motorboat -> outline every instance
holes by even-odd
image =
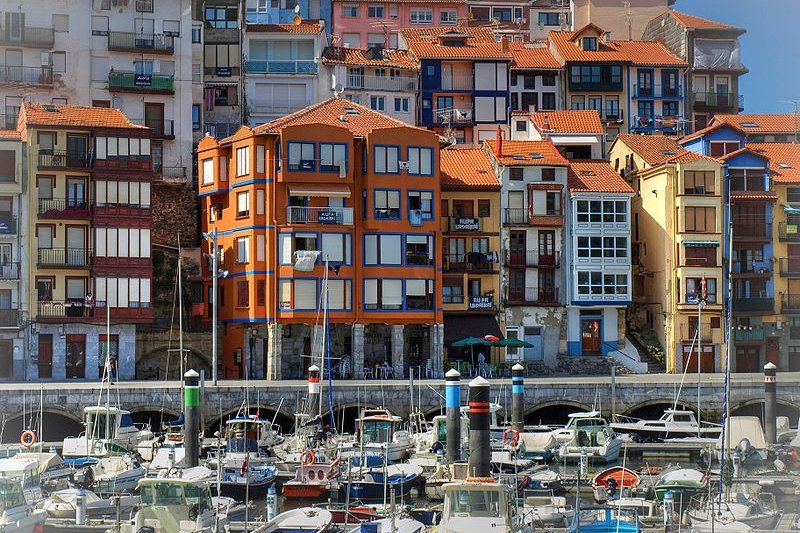
[[[570,523],[574,516],[574,510],[571,505],[568,505],[566,497],[560,496],[555,496],[552,490],[526,490],[524,501],[524,521],[536,527],[565,527]]]
[[[69,488],[51,493],[45,500],[40,503],[39,507],[46,512],[49,518],[70,519],[75,517],[79,494],[84,498],[86,518],[91,519],[114,518],[119,511],[120,516],[131,516],[139,502],[139,496],[129,495],[123,495],[113,498],[103,498],[92,491],[81,488]]]
[[[341,480],[341,472],[340,468],[341,460],[337,459],[331,464],[313,463],[300,466],[296,471],[294,478],[285,482],[282,488],[282,494],[287,498],[321,498],[333,491],[338,490],[339,484]]]
[[[647,527],[653,527],[663,525],[664,518],[660,511],[658,502],[642,497],[626,497],[624,496],[610,501],[607,505],[612,508],[631,511],[635,511],[640,522]]]
[[[558,449],[558,442],[551,431],[542,432],[524,432],[519,434],[519,448],[517,453],[523,457],[536,461],[545,462],[549,460]]]
[[[422,533],[428,528],[425,524],[411,517],[388,517],[372,521],[361,523],[358,528],[354,529],[351,533]]]
[[[781,518],[782,513],[775,504],[774,496],[765,492],[759,493],[757,497],[752,496],[743,492],[732,492],[720,502],[714,498],[705,500],[703,505],[698,508],[690,509],[688,513],[692,526],[698,523],[714,521],[724,523],[739,522],[757,530],[774,530]]]
[[[348,492],[350,500],[381,500],[389,497],[393,494],[398,497],[402,495],[407,495],[422,473],[422,468],[416,465],[406,463],[388,465],[381,468],[361,468],[351,469],[346,478],[341,479],[340,492],[345,498]]]
[[[403,428],[403,418],[393,415],[387,409],[365,409],[356,420],[356,441],[351,444],[340,446],[340,456],[347,458],[361,454],[385,456],[387,462],[399,462],[408,458],[414,450],[415,444],[409,431]]]
[[[84,462],[93,462],[98,458],[113,455],[119,455],[127,453],[137,447],[138,442],[154,438],[152,432],[145,426],[138,427],[134,424],[129,411],[123,410],[116,407],[99,405],[84,407],[84,431],[79,437],[68,437],[63,440],[62,451],[62,456],[67,463],[77,467],[83,466]]]
[[[331,528],[333,518],[331,512],[326,509],[317,507],[303,507],[285,511],[266,523],[262,533],[321,533],[326,531]]]
[[[672,493],[674,503],[676,511],[680,514],[685,507],[688,507],[692,499],[705,492],[708,480],[704,473],[694,469],[678,468],[664,470],[656,481],[654,486],[656,498],[659,502],[663,502],[664,496],[668,491]]]
[[[177,468],[183,468],[185,465],[185,448],[181,447],[165,446],[158,449],[152,459],[147,466],[147,477],[162,477],[171,470]]]
[[[46,492],[68,488],[68,483],[75,470],[65,463],[61,456],[54,452],[21,452],[12,456],[17,462],[4,459],[0,460],[0,476],[11,477],[19,477],[19,473],[28,478],[35,476],[38,480],[38,485]],[[37,482],[31,483],[31,479],[23,479],[22,483],[24,490]],[[29,465],[31,461],[35,463],[36,473],[32,472]],[[25,467],[18,468],[24,461]]]
[[[4,533],[33,533],[37,531],[42,531],[47,516],[46,512],[40,509],[35,509],[26,499],[21,483],[17,480],[4,477],[0,477],[0,530]]]
[[[468,476],[468,463],[454,463],[452,464],[441,464],[433,474],[427,477],[425,484],[425,494],[431,500],[442,500],[444,497],[444,486],[449,483],[466,480]]]
[[[519,473],[533,466],[533,460],[517,454],[509,450],[496,451],[492,450],[490,457],[492,468],[495,473]]]
[[[417,454],[432,451],[437,444],[441,445],[443,452],[447,441],[447,415],[435,415],[426,430],[412,435],[415,443]],[[465,450],[468,446],[469,426],[468,414],[460,410],[460,436],[461,448]]]
[[[117,494],[133,491],[147,472],[137,459],[130,455],[110,456],[101,458],[97,463],[85,466],[82,471],[76,473],[75,480],[77,484],[101,494]]]
[[[761,464],[766,460],[769,454],[769,448],[760,419],[754,416],[731,416],[728,423],[729,431],[729,441],[732,449],[727,451],[725,455],[733,458],[740,463]],[[716,443],[717,461],[721,457],[724,446],[721,434]]]
[[[563,478],[559,473],[554,471],[546,465],[536,465],[523,473],[528,479],[528,489],[541,490],[549,490],[557,492],[563,490]]]
[[[641,525],[635,511],[615,508],[600,508],[583,510],[576,514],[568,529],[568,533],[639,533],[641,530]]]
[[[591,461],[598,460],[606,463],[615,461],[619,456],[622,444],[622,440],[608,425],[597,411],[583,413],[574,413],[569,415],[569,422],[565,428],[554,432],[554,437],[562,443],[558,451],[559,458],[564,460],[575,461],[579,460],[582,454],[586,453]]]
[[[11,479],[19,482],[22,488],[28,502],[32,504],[38,503],[43,498],[43,492],[40,484],[39,469],[39,464],[38,460],[31,458],[20,458],[18,454],[9,458],[0,459],[0,477]]]
[[[522,516],[516,513],[514,502],[514,490],[505,484],[468,481],[449,483],[443,486],[444,501],[441,520],[438,526],[438,533],[530,533],[534,530],[531,525],[524,522]]]
[[[641,480],[637,472],[621,466],[615,466],[597,473],[592,481],[595,501],[600,504],[605,504],[608,500],[617,498],[624,494],[629,494],[631,490],[639,486]]]
[[[659,442],[669,438],[697,437],[706,438],[716,438],[721,434],[722,425],[705,422],[698,422],[693,411],[673,409],[667,409],[658,420],[639,419],[620,415],[615,415],[610,427],[619,434],[631,434],[636,439],[646,442]]]
[[[274,484],[276,477],[276,471],[275,467],[267,464],[251,465],[244,463],[241,467],[235,467],[233,468],[225,467],[221,474],[220,487],[221,495],[241,500],[257,498],[265,498],[269,487]]]

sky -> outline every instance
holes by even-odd
[[[675,10],[726,23],[746,29],[747,33],[740,37],[742,62],[750,71],[740,79],[740,92],[745,97],[745,113],[784,113],[792,111],[789,100],[797,100],[800,107],[800,46],[796,39],[800,26],[800,0],[677,0],[673,6]]]

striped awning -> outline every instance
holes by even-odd
[[[702,240],[695,240],[697,241],[689,240],[682,241],[683,246],[688,247],[707,247],[711,246],[716,247],[720,246],[720,241]]]
[[[332,197],[336,197],[349,198],[351,194],[348,186],[344,184],[334,184],[291,184],[288,186],[290,196]]]

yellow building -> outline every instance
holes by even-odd
[[[620,135],[610,149],[611,165],[631,182],[636,193],[633,199],[632,251],[633,267],[633,324],[642,330],[653,330],[665,351],[667,372],[682,372],[686,366],[692,371],[697,371],[698,343],[700,368],[703,373],[723,370],[725,351],[723,301],[723,170],[719,161],[684,149],[675,140],[660,136]],[[700,299],[706,302],[700,311]]]
[[[500,298],[499,274],[500,262],[500,183],[484,150],[479,148],[453,148],[441,150],[441,196],[440,216],[443,241],[443,295],[445,347],[459,339],[471,336],[500,335],[501,331],[497,321]],[[451,358],[457,355],[451,348],[447,353]],[[490,362],[490,353],[485,353],[486,361]]]

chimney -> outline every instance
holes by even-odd
[[[499,125],[498,125],[496,133],[496,155],[502,157],[503,155],[503,142],[502,131]]]
[[[544,118],[544,129],[550,129],[549,124],[549,119],[548,115],[545,115]]]
[[[509,52],[509,40],[507,36],[503,36],[501,39],[501,50],[504,54]]]

